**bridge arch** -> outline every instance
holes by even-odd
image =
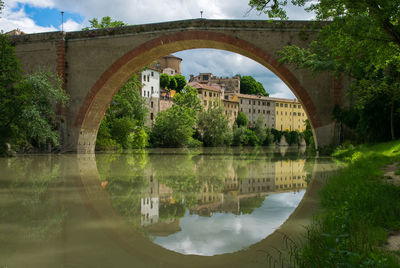
[[[272,54],[265,50],[245,40],[224,33],[207,31],[190,30],[164,35],[146,42],[139,46],[134,48],[118,59],[102,73],[85,97],[74,120],[74,125],[79,131],[76,151],[83,153],[93,152],[97,135],[98,128],[108,106],[114,95],[132,75],[151,62],[168,54],[184,50],[200,48],[208,48],[219,49],[237,53],[252,59],[261,64],[278,76],[292,91],[303,106],[313,128],[314,135],[317,144],[319,138],[314,129],[323,126],[322,121],[317,111],[316,106],[310,97],[307,91],[293,73],[286,67],[280,64]]]

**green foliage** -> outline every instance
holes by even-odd
[[[256,81],[252,76],[241,76],[240,83],[240,92],[241,94],[260,95],[265,96],[269,96],[269,95],[266,91],[261,83]]]
[[[266,129],[264,128],[263,124],[264,124],[262,115],[261,117],[260,115],[256,120],[255,125],[253,130],[259,141],[260,146],[261,145],[265,143],[264,142],[267,137]]]
[[[163,147],[183,147],[188,145],[191,141],[194,130],[193,128],[196,122],[196,118],[193,114],[193,110],[185,106],[175,104],[170,108],[168,110],[159,112],[156,118],[151,135],[151,141],[154,146]]]
[[[191,87],[187,85],[182,92],[174,94],[173,101],[175,105],[178,105],[192,110],[192,116],[196,118],[197,112],[201,111],[202,108],[200,99],[198,97],[198,93],[196,89]]]
[[[232,140],[232,133],[229,127],[229,123],[227,119],[224,114],[224,110],[221,106],[216,108],[210,108],[206,111],[200,112],[199,117],[198,124],[198,129],[201,134],[202,139],[204,146],[214,146],[229,145]]]
[[[237,146],[242,145],[248,145],[255,146],[260,144],[260,142],[256,134],[252,130],[242,126],[243,127],[238,127],[234,124],[233,133],[233,145]]]
[[[140,83],[137,75],[133,75],[112,99],[110,106],[101,122],[96,141],[96,150],[107,150],[121,148],[125,149],[136,148],[144,148],[148,143],[148,136],[143,127],[148,113],[148,109],[145,102],[145,99],[140,96]]]
[[[34,147],[43,149],[49,145],[58,146],[58,132],[56,129],[56,117],[54,111],[53,106],[58,104],[63,105],[67,104],[68,98],[61,86],[62,82],[56,75],[47,71],[40,71],[25,78],[23,77],[19,62],[14,52],[14,48],[8,44],[7,36],[0,34],[0,111],[2,116],[0,118],[0,154],[6,153],[6,142],[12,145],[18,150],[29,150]]]
[[[314,140],[313,135],[313,134],[310,122],[307,118],[305,121],[306,129],[302,132],[302,136],[303,136],[307,145],[315,144],[313,140]]]
[[[384,251],[381,246],[386,242],[389,231],[400,228],[400,202],[399,198],[400,192],[400,187],[385,183],[382,179],[382,167],[400,159],[400,141],[391,143],[381,144],[373,146],[361,146],[356,148],[350,145],[339,149],[340,153],[336,151],[335,155],[342,157],[348,162],[348,166],[327,181],[320,193],[321,204],[324,210],[323,214],[319,215],[309,229],[306,243],[294,251],[298,267],[400,267],[394,256]]]
[[[101,29],[119,27],[126,26],[128,25],[121,21],[112,21],[112,19],[108,16],[101,18],[101,22],[99,22],[97,18],[92,18],[94,19],[89,20],[90,26],[82,29],[84,31],[96,29]]]
[[[272,145],[274,142],[274,136],[272,132],[272,129],[268,128],[265,131],[266,135],[263,145],[268,146],[268,145]]]
[[[285,47],[280,53],[282,57],[279,61],[293,64],[300,68],[306,68],[316,72],[328,71],[333,72],[337,75],[344,74],[352,78],[350,93],[356,96],[356,105],[350,109],[347,113],[335,114],[339,123],[344,124],[352,131],[358,142],[373,141],[380,141],[394,139],[400,134],[399,124],[395,124],[400,118],[400,30],[398,23],[400,8],[398,1],[370,1],[364,0],[355,2],[346,0],[324,1],[320,0],[312,3],[308,10],[316,12],[318,20],[331,20],[319,32],[318,41],[311,42],[308,48],[302,48],[295,46]],[[269,5],[267,0],[251,0],[250,5],[260,11],[264,11],[269,15],[284,18],[286,14],[284,8],[288,1],[274,1],[274,5]],[[304,5],[304,1],[291,1],[298,6]],[[351,120],[354,124],[348,124]]]
[[[237,117],[235,121],[235,124],[239,127],[243,126],[246,127],[248,126],[248,119],[246,114],[242,112],[239,111]]]
[[[171,90],[176,90],[178,86],[178,84],[175,78],[176,77],[171,77],[169,83],[168,88]]]
[[[187,82],[185,76],[181,75],[176,75],[172,77],[176,80],[177,84],[176,90],[177,92],[181,92],[185,87],[187,84]]]
[[[160,86],[163,90],[164,89],[169,87],[169,85],[171,78],[168,74],[163,73],[163,74],[160,75]]]

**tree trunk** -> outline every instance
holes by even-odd
[[[392,101],[391,105],[390,116],[390,122],[391,132],[391,136],[392,140],[395,140],[394,123],[394,107],[395,101]]]

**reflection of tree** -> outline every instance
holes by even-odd
[[[181,218],[184,216],[185,212],[185,205],[181,202],[175,202],[177,203],[169,204],[167,203],[160,206],[159,214],[159,218],[162,220],[173,219]]]
[[[251,214],[254,210],[255,209],[261,207],[265,199],[265,196],[257,196],[253,197],[245,198],[240,199],[240,208],[239,210],[241,214]]]
[[[0,159],[0,169],[2,172],[0,179],[0,188],[3,192],[0,196],[0,226],[7,226],[7,232],[0,231],[0,259],[18,248],[19,241],[30,242],[40,242],[48,241],[58,236],[61,232],[62,228],[62,224],[67,214],[55,199],[57,199],[57,195],[52,193],[49,189],[53,186],[60,183],[60,164],[50,157],[40,157],[28,158],[23,157],[11,159]]]

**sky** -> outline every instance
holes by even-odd
[[[6,32],[17,28],[26,33],[35,33],[61,30],[61,11],[64,11],[64,31],[77,31],[89,25],[89,20],[93,18],[101,18],[108,15],[114,20],[119,20],[129,24],[142,24],[169,21],[200,18],[200,11],[203,11],[203,18],[210,19],[267,19],[267,15],[254,11],[249,11],[248,0],[132,0],[115,0],[111,1],[106,0],[4,0],[5,5],[0,15],[0,30]],[[265,89],[274,97],[295,98],[288,87],[277,77],[265,67],[246,57],[230,52],[212,49],[197,49],[183,51],[173,54],[182,58],[182,72],[187,78],[191,74],[197,75],[201,72],[210,72],[217,76],[232,76],[236,74],[251,75],[263,84]],[[287,6],[289,19],[296,20],[310,20],[314,18],[313,14],[305,12],[303,8]]]

